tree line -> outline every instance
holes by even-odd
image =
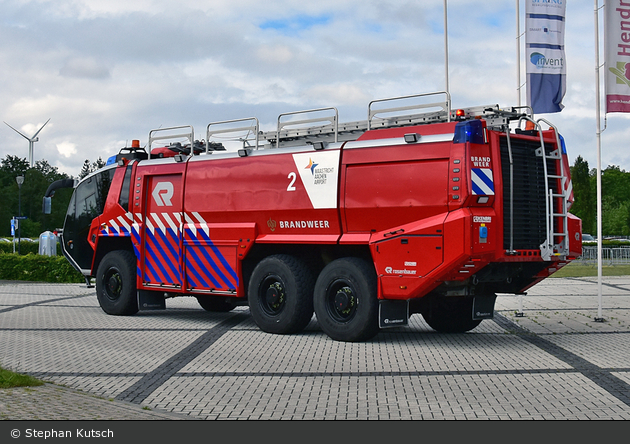
[[[602,236],[630,236],[630,174],[618,166],[610,165],[602,171],[601,177],[602,211]],[[597,168],[590,169],[587,161],[578,155],[571,169],[571,175],[574,194],[574,202],[570,209],[571,213],[582,219],[582,231],[596,236],[597,226]]]
[[[49,185],[56,180],[74,178],[52,166],[45,160],[38,160],[31,168],[27,159],[7,154],[0,162],[0,237],[11,238],[11,218],[18,216],[26,217],[20,223],[20,236],[27,238],[38,239],[40,234],[45,231],[53,231],[62,228],[73,189],[57,189],[52,200],[52,214],[44,214],[42,209],[43,197]],[[96,162],[85,161],[77,180],[82,178],[106,164],[100,157]],[[17,176],[23,176],[24,180],[20,188],[16,180]]]

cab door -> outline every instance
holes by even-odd
[[[144,175],[145,203],[143,214],[144,226],[142,244],[141,277],[144,286],[156,286],[177,289],[182,287],[181,239],[182,202],[183,184],[182,178],[183,168],[178,171],[171,171],[166,174]]]
[[[104,206],[115,171],[115,166],[101,170],[87,177],[77,185],[72,196],[66,216],[61,238],[63,252],[73,266],[85,276],[89,276],[94,256],[94,251],[88,239],[91,224],[94,219],[103,213]]]

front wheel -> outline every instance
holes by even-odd
[[[138,306],[136,280],[136,257],[132,252],[125,250],[117,250],[106,254],[98,267],[96,277],[96,290],[99,303],[102,309],[107,313],[113,315],[132,315],[138,312]]]
[[[328,336],[335,340],[352,342],[369,340],[379,332],[378,319],[377,278],[373,265],[361,259],[350,257],[338,259],[330,263],[322,270],[315,284],[314,299],[314,308],[319,325]]]
[[[271,333],[282,334],[296,333],[304,329],[311,320],[313,313],[313,279],[311,271],[304,262],[290,255],[278,254],[263,259],[254,269],[249,283],[248,296],[250,311],[255,322],[261,330]]]

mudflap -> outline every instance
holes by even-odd
[[[138,306],[139,310],[143,311],[148,310],[164,310],[166,307],[164,293],[157,291],[137,290],[138,298]]]
[[[484,295],[482,296],[478,295],[474,297],[473,302],[472,319],[474,320],[493,319],[495,302],[496,300],[496,295]]]
[[[407,300],[379,300],[379,328],[389,328],[408,325],[409,313],[409,305]]]

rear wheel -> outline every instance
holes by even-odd
[[[378,319],[377,277],[373,266],[364,260],[350,257],[338,259],[330,263],[322,270],[315,284],[314,299],[314,308],[319,325],[326,334],[333,339],[343,341],[362,341],[370,339],[379,332]]]
[[[481,323],[481,319],[473,319],[473,297],[445,297],[436,296],[431,301],[427,310],[423,312],[423,316],[430,327],[439,332],[446,333],[461,333],[469,331],[475,328]]]
[[[96,278],[96,290],[99,303],[101,307],[106,313],[114,315],[131,315],[138,312],[138,306],[136,280],[136,257],[132,252],[124,250],[111,251],[106,255],[98,266]]]
[[[289,255],[280,254],[266,257],[255,267],[249,283],[248,296],[250,311],[255,322],[263,331],[279,334],[295,333],[304,329],[311,320],[313,313],[313,279],[311,271],[301,260]]]

